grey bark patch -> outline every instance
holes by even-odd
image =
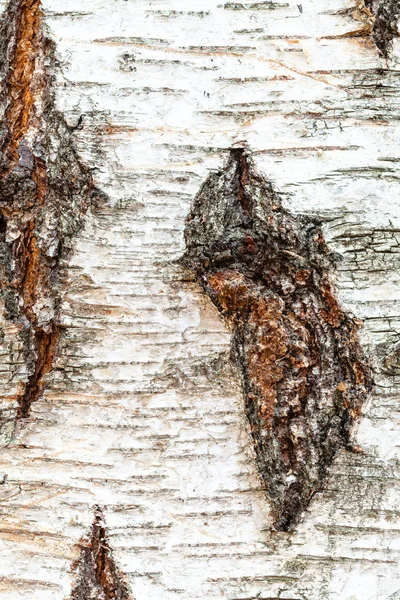
[[[351,429],[372,386],[371,372],[359,342],[357,330],[361,323],[346,314],[338,304],[330,278],[334,260],[326,245],[318,222],[307,217],[294,216],[282,208],[279,197],[268,182],[256,173],[248,155],[242,150],[233,150],[225,169],[209,176],[197,196],[187,221],[185,234],[186,248],[183,263],[194,272],[199,283],[226,319],[233,331],[232,350],[242,375],[246,411],[250,424],[259,467],[271,500],[274,524],[277,529],[286,530],[293,528],[315,492],[321,489],[329,467],[340,447],[350,447]]]

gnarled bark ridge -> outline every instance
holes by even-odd
[[[349,446],[351,429],[372,384],[370,371],[358,339],[359,322],[346,314],[338,304],[329,275],[333,267],[333,259],[324,241],[319,223],[307,217],[296,217],[282,208],[280,200],[269,183],[255,172],[245,150],[233,150],[226,168],[208,178],[196,198],[187,222],[185,237],[187,247],[183,263],[195,272],[197,280],[233,328],[233,350],[242,375],[246,407],[259,466],[272,504],[274,526],[282,531],[292,528],[316,491],[321,489],[327,470],[339,448]]]

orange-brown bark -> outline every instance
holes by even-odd
[[[42,14],[40,0],[23,0],[17,4],[14,17],[15,27],[15,35],[11,51],[11,58],[5,84],[9,102],[5,116],[8,131],[1,146],[1,152],[3,156],[3,163],[0,176],[5,176],[18,161],[18,147],[21,140],[27,132],[35,100],[34,92],[32,86],[36,63],[40,50],[40,42],[42,37],[41,22]]]

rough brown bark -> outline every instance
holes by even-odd
[[[340,309],[329,275],[333,268],[333,258],[326,245],[318,222],[309,218],[295,217],[282,208],[280,200],[269,183],[256,174],[245,150],[232,150],[226,170],[210,176],[199,193],[187,222],[185,265],[193,269],[200,284],[233,327],[233,348],[242,376],[248,416],[261,472],[274,508],[274,524],[278,529],[287,530],[294,526],[315,492],[320,490],[328,469],[340,446],[349,447],[351,429],[372,386],[371,373],[362,352],[357,333],[359,323]]]

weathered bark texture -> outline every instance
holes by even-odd
[[[129,594],[137,600],[394,600],[399,595],[400,467],[399,441],[400,339],[399,165],[400,43],[392,17],[381,23],[385,5],[360,0],[228,1],[213,0],[51,0],[34,1],[9,4],[0,0],[4,24],[2,40],[2,107],[1,250],[3,309],[0,321],[0,389],[4,444],[0,453],[0,600],[67,600],[74,594]],[[258,467],[238,370],[230,359],[232,334],[222,314],[183,263],[186,220],[204,181],[216,181],[225,170],[233,149],[248,148],[253,186],[264,185],[280,197],[279,215],[302,240],[301,223],[318,223],[330,252],[341,256],[334,271],[322,249],[312,269],[329,272],[347,333],[353,334],[353,317],[363,322],[357,334],[373,371],[374,387],[350,436],[346,425],[336,441],[362,450],[358,454],[341,447],[328,470],[322,491],[316,493],[292,532],[272,530],[278,519]],[[39,362],[41,343],[55,328],[61,333],[53,358]],[[344,368],[346,390],[358,413],[360,402],[351,367]],[[331,391],[346,361],[335,355],[335,365],[317,377],[333,374]],[[18,403],[36,372],[34,401]],[[95,186],[107,195],[101,205],[90,207]],[[14,425],[19,406],[30,405],[30,414]],[[296,257],[289,255],[280,265],[297,272]],[[315,327],[326,318],[317,310],[308,314]],[[104,510],[106,526],[99,515],[92,521],[97,506]],[[353,342],[348,354],[358,356],[358,342]],[[243,275],[249,288],[254,285],[248,270]],[[323,294],[317,293],[316,306],[323,309]],[[339,414],[347,411],[338,395]]]
[[[53,93],[51,89],[54,54],[53,44],[44,36],[40,0],[9,0],[0,27],[0,71],[2,75],[0,106],[2,117],[0,124],[0,217],[1,293],[5,318],[16,326],[14,343],[18,349],[14,358],[16,371],[22,371],[22,378],[14,395],[9,396],[9,406],[1,413],[2,438],[7,440],[13,431],[15,419],[28,417],[32,403],[38,399],[43,390],[44,378],[51,370],[60,335],[58,312],[59,308],[59,267],[61,258],[71,248],[71,239],[81,227],[82,217],[97,193],[88,170],[80,164],[71,141],[71,132],[60,114],[55,110]]]
[[[187,223],[185,265],[193,269],[200,284],[233,327],[233,350],[241,371],[249,421],[262,476],[273,505],[275,527],[282,530],[293,528],[312,496],[320,489],[335,455],[340,447],[349,447],[351,429],[372,386],[371,375],[358,340],[356,321],[345,314],[338,304],[330,277],[334,264],[318,222],[307,217],[295,217],[282,208],[280,199],[269,183],[256,174],[245,150],[232,150],[230,160],[225,170],[210,176],[196,198]]]
[[[373,35],[374,40],[380,52],[384,57],[388,58],[391,50],[394,37],[398,35],[398,26],[400,15],[400,4],[399,0],[365,0],[368,8],[370,9],[374,16]]]

